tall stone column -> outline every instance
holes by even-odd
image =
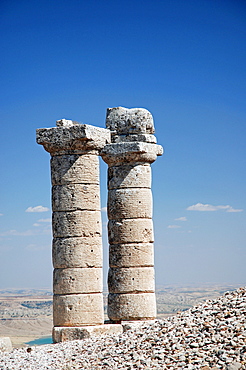
[[[102,159],[108,164],[108,234],[110,247],[109,251],[108,296],[108,315],[111,320],[117,322],[124,320],[141,320],[152,319],[156,317],[155,280],[154,275],[153,244],[154,240],[152,218],[151,165],[155,160],[157,156],[162,155],[163,151],[162,147],[156,144],[156,139],[154,135],[154,128],[152,115],[146,109],[128,109],[120,107],[107,109],[106,127],[111,130],[111,144],[106,145],[101,152]]]
[[[110,139],[110,134],[108,130],[66,120],[59,120],[55,128],[37,129],[37,143],[43,145],[45,150],[51,154],[52,207],[53,213],[52,221],[53,235],[53,264],[54,268],[53,283],[53,315],[54,327],[53,336],[58,327],[76,327],[103,324],[104,320],[103,310],[102,281],[102,247],[100,201],[99,176],[99,160],[98,153]]]

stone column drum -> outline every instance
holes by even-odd
[[[45,150],[51,154],[52,207],[53,213],[52,223],[53,233],[53,264],[54,268],[53,283],[53,317],[54,325],[53,336],[55,337],[55,329],[61,327],[75,327],[75,331],[80,326],[99,325],[104,323],[102,287],[102,247],[100,201],[99,176],[99,160],[98,153],[110,139],[110,134],[108,130],[66,120],[59,120],[55,128],[37,129],[37,143],[43,145]]]
[[[154,128],[152,115],[145,109],[130,109],[119,107],[107,109],[106,127],[111,130],[111,144],[106,145],[101,152],[102,159],[108,164],[108,234],[110,247],[109,251],[108,296],[108,316],[112,321],[117,322],[124,320],[144,320],[156,318],[156,306],[155,291],[153,245],[154,240],[152,218],[151,163],[155,161],[157,156],[162,155],[163,151],[162,147],[156,144],[156,139],[154,135]]]

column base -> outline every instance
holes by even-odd
[[[97,336],[105,335],[110,334],[120,334],[123,332],[123,328],[121,324],[103,324],[101,325],[90,326],[72,327],[53,327],[52,338],[53,336],[53,343],[57,343],[65,341],[79,340]]]

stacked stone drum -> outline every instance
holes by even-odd
[[[99,176],[99,160],[98,153],[110,139],[108,130],[86,125],[82,125],[66,120],[57,121],[57,128],[43,129],[37,129],[37,142],[42,145],[51,155],[52,204],[53,214],[52,222],[53,232],[53,264],[54,268],[53,283],[53,305],[54,309],[53,314],[54,328],[59,327],[76,327],[88,325],[98,325],[104,323],[103,310],[102,281],[102,247],[100,201]]]
[[[150,164],[155,161],[157,156],[163,153],[162,147],[156,144],[156,139],[154,135],[154,128],[152,115],[146,109],[129,109],[120,107],[107,109],[106,127],[111,130],[111,144],[106,145],[101,152],[102,159],[108,164],[108,232],[110,248],[109,253],[109,262],[110,266],[108,276],[108,316],[112,321],[117,322],[124,320],[144,320],[156,318],[156,308],[153,247],[154,237],[153,232],[152,211],[151,174]]]

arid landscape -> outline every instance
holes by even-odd
[[[14,347],[22,347],[28,342],[46,336],[51,336],[52,326],[52,292],[47,290],[30,290],[26,289],[20,290],[7,289],[5,290],[0,290],[0,336],[5,336],[10,337]],[[173,315],[180,311],[184,311],[197,304],[203,302],[208,299],[213,299],[223,294],[224,292],[234,290],[241,285],[215,285],[193,286],[182,286],[166,285],[164,286],[157,286],[156,292],[157,302],[158,318],[162,318]],[[106,312],[107,293],[104,294],[105,310],[105,319],[107,319]]]

